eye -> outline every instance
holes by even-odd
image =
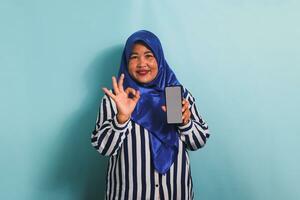
[[[131,55],[129,58],[130,60],[135,59],[138,57],[135,55]]]
[[[145,56],[146,58],[150,58],[154,57],[153,54],[146,54]]]

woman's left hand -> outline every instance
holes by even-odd
[[[189,107],[190,105],[188,101],[189,100],[184,99],[182,102],[182,121],[183,125],[184,125],[188,124],[189,120],[190,120],[191,114]],[[167,110],[166,106],[162,106],[162,110],[166,112]]]

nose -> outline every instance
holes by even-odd
[[[140,57],[139,57],[137,65],[138,67],[142,67],[146,66],[146,59],[142,56]]]

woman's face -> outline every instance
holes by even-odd
[[[155,79],[158,73],[158,65],[155,57],[151,50],[142,44],[140,43],[136,43],[133,47],[131,53],[129,57],[128,67],[129,73],[134,80],[138,82],[143,84],[148,83]]]

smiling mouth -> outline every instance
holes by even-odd
[[[137,74],[141,76],[143,76],[147,75],[150,71],[151,70],[141,70],[137,71]]]

